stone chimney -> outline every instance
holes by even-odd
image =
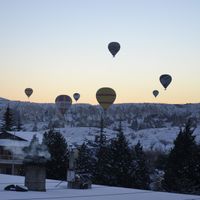
[[[41,156],[26,156],[24,160],[25,174],[25,186],[31,191],[46,191],[46,169],[45,167],[46,161],[45,157]]]

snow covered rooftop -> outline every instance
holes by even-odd
[[[0,146],[13,147],[24,147],[28,145],[29,144],[25,141],[10,140],[8,139],[0,139]]]
[[[0,174],[0,199],[3,200],[51,200],[62,199],[85,200],[141,200],[199,200],[200,196],[168,193],[150,191],[131,189],[112,187],[93,185],[91,189],[79,190],[81,189],[67,189],[67,184],[65,181],[60,184],[60,181],[52,180],[47,180],[46,192],[34,192],[32,191],[26,192],[4,191],[4,187],[7,185],[12,184],[24,185],[24,177],[5,175]]]
[[[44,131],[42,132],[34,132],[28,131],[26,132],[22,131],[16,132],[18,131],[14,132],[9,132],[12,133],[14,135],[15,135],[26,140],[30,142],[34,135],[36,135],[40,142],[41,144],[42,140]]]

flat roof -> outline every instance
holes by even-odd
[[[131,189],[116,187],[112,187],[96,185],[92,185],[92,189],[67,189],[67,182],[63,182],[55,180],[46,180],[46,192],[38,192],[30,191],[26,192],[4,191],[4,187],[10,184],[24,185],[24,176],[16,176],[6,175],[0,174],[0,199],[5,200],[60,200],[64,199],[83,200],[199,200],[200,196],[180,194],[160,192],[158,192],[147,190],[143,190]]]

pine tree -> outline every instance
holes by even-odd
[[[105,120],[104,120],[103,116],[101,116],[100,125],[100,134],[103,134],[104,132],[104,124]]]
[[[132,174],[133,180],[133,185],[132,187],[139,189],[148,189],[149,187],[150,180],[149,173],[147,165],[147,161],[144,151],[143,153],[143,148],[140,143],[140,141],[139,140],[134,149],[134,162]]]
[[[3,119],[3,123],[1,128],[2,132],[11,131],[13,130],[13,123],[14,125],[13,119],[13,115],[11,109],[8,107],[10,106],[8,106],[5,113],[4,112]]]
[[[193,135],[194,129],[193,130],[191,121],[188,121],[184,128],[180,130],[180,132],[174,142],[174,147],[171,151],[168,158],[166,167],[165,172],[163,186],[166,190],[171,192],[192,193],[196,193],[200,192],[200,163],[199,148],[196,143],[195,140],[195,136]]]
[[[120,122],[117,137],[111,141],[111,157],[110,164],[112,167],[112,169],[110,171],[110,181],[111,185],[118,186],[127,187],[131,187],[131,180],[132,182],[129,171],[130,173],[131,160],[132,162],[131,152],[127,141],[122,129],[121,120]]]
[[[56,127],[54,127],[54,122],[53,124],[52,120],[50,120],[48,125],[48,129],[52,130]]]
[[[68,165],[68,154],[67,143],[65,139],[62,135],[62,134],[53,130],[49,130],[51,131],[45,133],[43,138],[43,142],[48,148],[50,155],[51,153],[51,158],[47,163],[46,168],[47,166],[47,178],[55,179],[66,180],[67,171]]]
[[[92,163],[90,150],[89,149],[85,143],[83,143],[78,149],[78,158],[76,162],[76,170],[81,173],[91,173],[92,171],[91,166],[92,168]]]
[[[35,132],[39,131],[38,130],[37,123],[37,121],[35,121],[33,127],[32,131]]]
[[[104,133],[103,134],[103,130],[101,130],[100,136],[95,138],[96,151],[95,152],[95,163],[93,175],[93,182],[97,184],[109,185],[109,178],[108,178],[110,171],[109,163],[110,159],[109,149],[108,142]]]
[[[134,119],[131,124],[130,128],[132,128],[134,130],[138,130],[138,125],[139,127],[137,119]]]
[[[17,131],[21,131],[22,130],[22,126],[20,114],[18,114],[17,121]]]

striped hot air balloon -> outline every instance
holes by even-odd
[[[96,93],[96,98],[101,107],[106,111],[114,102],[116,98],[116,93],[112,88],[106,87],[102,87],[104,88],[100,88]]]

